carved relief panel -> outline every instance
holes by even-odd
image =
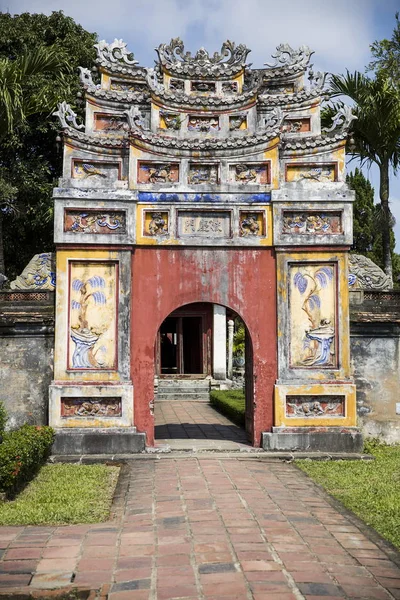
[[[269,163],[238,163],[233,165],[229,165],[229,180],[231,183],[247,185],[255,184],[266,185],[270,183],[270,167]]]
[[[151,162],[140,162],[138,164],[138,169],[137,182],[145,184],[168,183],[175,183],[179,181],[179,163],[169,163],[165,162],[161,163]]]
[[[300,417],[313,419],[330,417],[332,418],[345,416],[345,395],[286,395],[286,416],[290,418]]]
[[[229,117],[229,127],[230,131],[239,130],[243,130],[247,129],[247,113],[241,113]]]
[[[185,83],[184,80],[177,79],[175,78],[171,78],[169,82],[169,89],[172,91],[176,91],[183,92],[185,87]]]
[[[216,83],[213,81],[192,81],[190,85],[190,88],[191,92],[198,94],[215,94],[216,90]]]
[[[100,131],[106,133],[114,134],[119,132],[123,133],[123,132],[128,130],[129,128],[126,117],[121,115],[115,115],[100,113],[94,113],[94,131]]]
[[[160,110],[160,127],[163,129],[180,130],[181,126],[181,119],[180,114],[163,110]]]
[[[342,212],[317,212],[283,211],[282,230],[282,234],[311,234],[315,235],[336,234],[343,234],[342,221]]]
[[[220,130],[219,119],[220,118],[217,116],[188,115],[188,123],[187,127],[188,131],[205,132],[215,132]]]
[[[75,370],[115,370],[117,366],[117,311],[118,289],[118,263],[110,261],[98,262],[70,261],[69,266],[69,302],[68,325],[69,332],[68,349],[68,368]]]
[[[71,177],[78,180],[92,180],[98,182],[103,180],[107,185],[111,182],[121,179],[121,163],[117,162],[94,161],[90,160],[86,161],[82,160],[73,159],[71,165],[72,170]]]
[[[193,236],[197,237],[228,238],[231,234],[231,216],[229,211],[178,211],[178,216],[177,218],[178,224],[177,228],[179,237],[186,237]]]
[[[221,90],[224,94],[229,95],[238,93],[238,82],[236,81],[231,81],[229,82],[223,82],[221,86]]]
[[[188,179],[188,183],[193,185],[206,184],[218,184],[218,165],[214,164],[189,163]]]
[[[169,231],[169,211],[153,211],[144,211],[143,235],[148,236],[154,236],[167,235]]]
[[[290,350],[290,367],[295,368],[337,368],[337,356],[336,347],[337,329],[336,324],[337,316],[336,267],[335,263],[307,264],[295,264],[291,263],[289,269]]]
[[[315,164],[303,163],[304,164],[297,163],[295,164],[286,164],[286,176],[285,178],[287,182],[307,181],[314,182],[324,182],[324,183],[337,181],[337,167],[336,163]]]
[[[126,233],[126,215],[125,211],[108,211],[84,210],[65,209],[64,214],[64,231],[68,232],[90,234],[105,234],[109,235]]]
[[[282,125],[281,130],[282,133],[288,133],[293,134],[298,133],[311,132],[311,122],[310,117],[303,117],[301,118],[285,118]]]
[[[94,398],[87,397],[81,398],[61,397],[61,417],[66,418],[70,417],[86,419],[91,418],[99,418],[122,417],[122,400],[120,397]]]
[[[140,82],[116,79],[111,79],[110,88],[112,90],[117,91],[140,92],[146,91],[146,84]]]
[[[239,224],[239,235],[242,237],[260,237],[265,236],[265,215],[264,211],[240,211]]]

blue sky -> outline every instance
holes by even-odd
[[[42,12],[49,14],[54,10],[62,10],[88,30],[97,32],[100,38],[111,42],[115,37],[124,39],[142,66],[152,66],[155,56],[154,47],[179,35],[185,43],[186,49],[194,51],[203,45],[211,52],[219,50],[223,41],[230,39],[238,43],[244,43],[253,50],[248,59],[257,68],[268,62],[278,43],[287,42],[294,47],[307,43],[315,52],[312,61],[316,69],[341,73],[347,70],[363,70],[370,59],[369,45],[375,40],[390,37],[394,27],[394,14],[400,7],[400,0],[255,0],[85,0],[0,0],[0,9],[11,13],[32,12]],[[397,222],[395,227],[397,252],[400,252],[400,176],[391,178],[391,208]],[[377,191],[379,181],[376,169],[372,169],[366,173]]]

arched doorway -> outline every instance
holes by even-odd
[[[163,321],[158,330],[155,347],[155,439],[163,441],[176,439],[213,440],[228,441],[247,444],[253,442],[254,418],[253,358],[251,337],[246,325],[238,313],[228,307],[207,302],[186,304],[171,312]],[[210,392],[219,391],[222,398],[234,391],[235,401],[243,395],[245,407],[244,424],[234,422],[216,410],[210,403]],[[235,322],[239,337],[243,326],[243,338],[236,348],[234,341]],[[236,355],[233,361],[233,354],[243,354],[243,366]]]

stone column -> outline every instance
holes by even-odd
[[[213,378],[217,380],[225,380],[226,378],[226,308],[222,306],[214,304],[213,307]]]
[[[232,379],[233,373],[233,347],[234,325],[234,321],[229,319],[228,324],[228,379]]]

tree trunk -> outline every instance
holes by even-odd
[[[389,163],[386,162],[380,166],[380,198],[383,216],[382,229],[382,238],[383,254],[384,270],[390,279],[391,281],[391,285],[393,288],[393,278],[391,252],[391,227],[392,217],[389,205]]]
[[[5,276],[5,271],[4,252],[3,229],[3,215],[0,209],[0,274],[4,274]],[[1,288],[1,283],[0,286]]]

